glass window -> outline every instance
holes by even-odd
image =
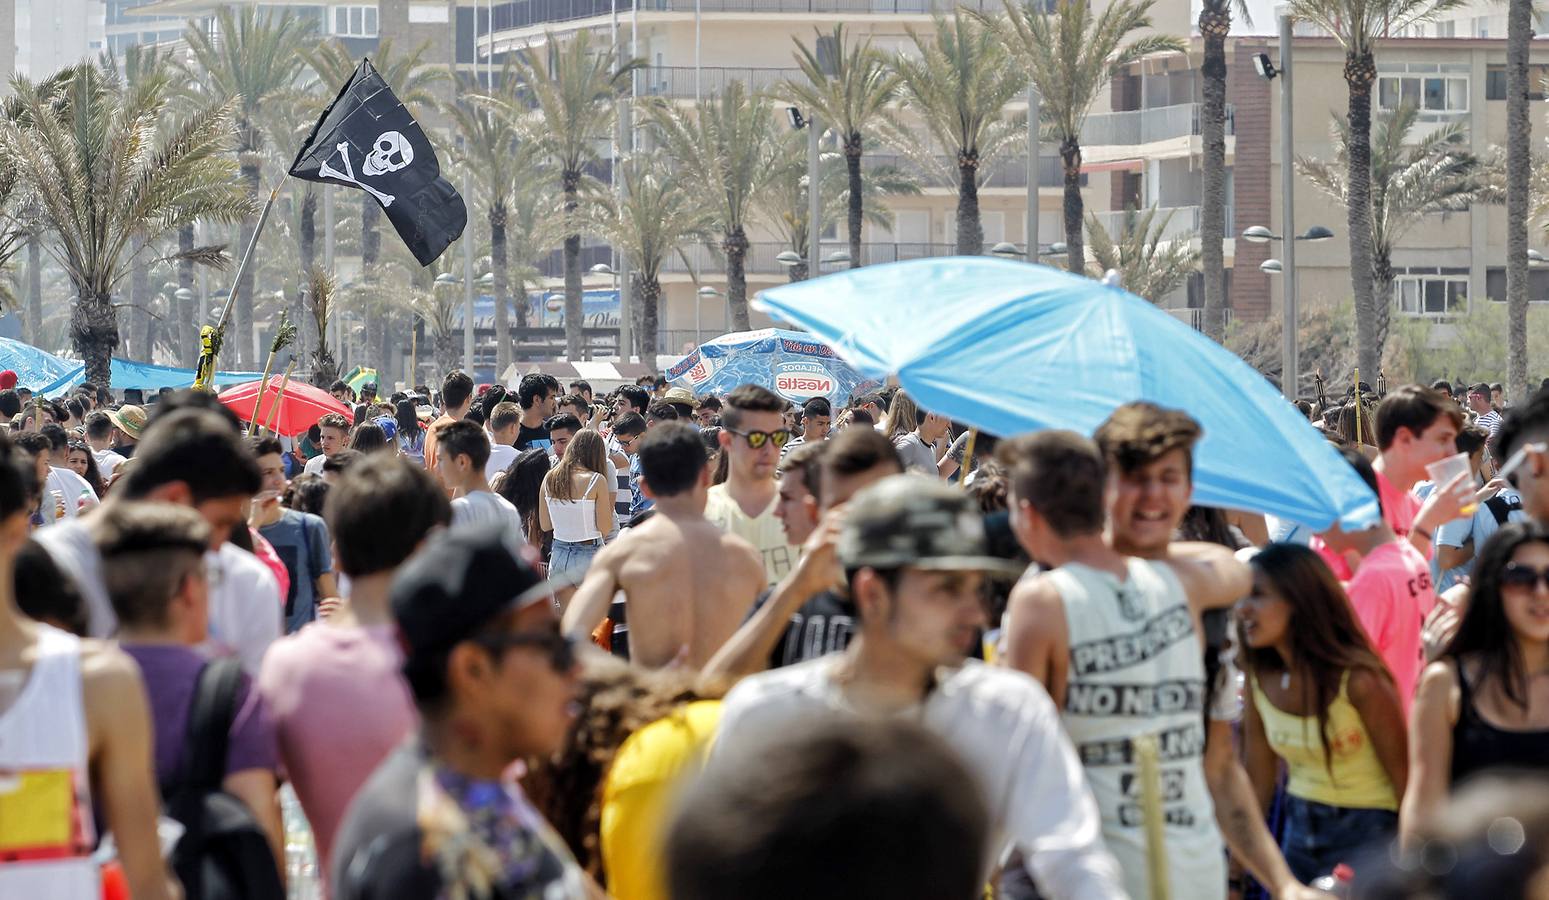
[[[1378,101],[1380,109],[1396,109],[1399,104],[1398,99],[1398,79],[1390,77],[1379,78],[1378,87]]]
[[[377,20],[378,12],[376,8],[368,6],[365,10],[365,24],[363,36],[372,36],[377,34],[378,28]]]
[[[350,26],[349,33],[357,35],[363,33],[363,10],[357,6],[349,10]]]
[[[348,9],[340,7],[335,9],[335,28],[334,30],[336,34],[348,34]]]
[[[1400,103],[1411,105],[1419,108],[1421,104],[1421,80],[1417,78],[1406,78],[1400,80]]]
[[[1424,108],[1428,110],[1441,110],[1446,108],[1446,102],[1445,79],[1439,78],[1425,78],[1423,82],[1423,96]]]

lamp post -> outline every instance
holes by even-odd
[[[699,288],[696,293],[696,315],[695,319],[696,345],[702,345],[702,302],[707,298],[718,298],[722,295],[717,289],[708,285]]]
[[[474,311],[473,258],[473,240],[466,236],[460,241],[463,245],[463,272],[462,282],[464,287],[463,344],[464,371],[472,378],[474,366],[475,344],[473,326]],[[471,170],[465,170],[464,197],[473,197]]]
[[[1026,258],[1028,262],[1037,262],[1039,219],[1039,123],[1040,98],[1035,84],[1030,81],[1027,92],[1028,117],[1027,132],[1027,206],[1025,230],[1026,246]]]
[[[1291,75],[1293,43],[1292,20],[1288,14],[1279,17],[1279,46],[1280,58],[1278,68],[1265,53],[1257,54],[1253,60],[1255,68],[1262,77],[1272,80],[1278,77],[1281,82],[1281,155],[1283,232],[1290,235],[1294,230],[1294,194],[1295,182],[1293,161],[1294,145],[1292,103],[1293,96]],[[1282,266],[1285,279],[1283,297],[1282,391],[1287,400],[1298,400],[1299,367],[1297,286],[1294,241],[1285,241]],[[1249,236],[1250,227],[1242,236],[1251,241],[1270,240],[1274,237]],[[1261,271],[1273,272],[1261,263]],[[1303,237],[1308,240],[1327,239]]]
[[[1316,243],[1332,239],[1335,232],[1321,225],[1312,225],[1303,233],[1288,240],[1262,225],[1254,225],[1243,230],[1241,238],[1254,243],[1282,242],[1282,259],[1269,259],[1260,264],[1260,271],[1270,275],[1282,275],[1286,278],[1283,286],[1284,304],[1282,351],[1282,393],[1288,400],[1295,401],[1299,394],[1299,346],[1295,249],[1297,242]],[[1283,233],[1290,234],[1294,229],[1294,223],[1287,217]],[[1288,208],[1292,205],[1288,184],[1285,204]],[[1289,171],[1290,165],[1287,161],[1282,166]],[[1283,22],[1283,31],[1288,29]]]
[[[633,348],[630,346],[633,328],[628,327],[634,324],[625,318],[633,312],[624,308],[622,304],[622,297],[620,293],[620,321],[619,358],[621,363],[629,362],[633,355]],[[619,292],[619,274],[609,263],[597,263],[590,268],[591,274],[611,276],[615,292]]]

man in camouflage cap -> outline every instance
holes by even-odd
[[[987,554],[982,519],[967,495],[932,478],[896,474],[862,491],[849,507],[836,549],[859,619],[856,636],[845,651],[746,678],[726,698],[711,766],[742,764],[760,747],[830,716],[904,716],[920,722],[946,740],[974,776],[992,813],[991,840],[982,863],[985,876],[1008,848],[1015,848],[1044,896],[1055,898],[1124,898],[1116,865],[1102,843],[1098,814],[1073,747],[1063,733],[1053,701],[1037,682],[1019,672],[990,667],[965,657],[986,621],[978,590],[984,573],[1007,570],[1008,564]]]

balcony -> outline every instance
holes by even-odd
[[[1082,145],[1088,147],[1115,145],[1137,145],[1183,137],[1197,136],[1201,134],[1201,104],[1195,102],[1147,109],[1097,114],[1088,117],[1082,130]],[[1225,134],[1234,135],[1234,110],[1229,104],[1226,110]]]
[[[1152,220],[1153,229],[1165,221],[1166,224],[1161,236],[1165,240],[1180,238],[1186,236],[1197,236],[1200,220],[1200,206],[1187,206],[1185,207],[1158,207]],[[1128,217],[1133,213],[1124,210],[1094,212],[1093,215],[1109,234],[1116,237],[1123,233]],[[1228,209],[1226,234],[1233,234],[1230,225],[1231,211]]]
[[[699,94],[704,97],[718,96],[731,82],[742,82],[748,89],[758,91],[777,90],[785,80],[803,80],[801,69],[768,67],[699,67]],[[694,66],[682,67],[649,67],[642,69],[638,78],[642,95],[672,98],[692,98],[696,96]]]
[[[946,0],[699,0],[698,9],[706,13],[786,13],[864,15],[930,15],[936,13],[949,13],[956,8],[992,13],[1001,12],[1004,8],[1000,0],[963,0],[957,3]],[[518,0],[494,6],[494,29],[500,31],[611,15],[616,11],[622,16],[633,10],[634,0]],[[695,0],[640,0],[639,9],[643,12],[667,12],[693,14],[696,9]]]
[[[944,243],[907,243],[864,243],[861,248],[862,265],[869,265],[921,258],[954,255],[956,245]],[[696,244],[681,248],[689,264],[685,267],[683,258],[675,251],[665,262],[662,268],[663,274],[691,274],[700,278],[723,276],[725,271],[725,259],[718,246]],[[750,275],[785,277],[789,270],[776,259],[780,253],[791,249],[788,244],[780,242],[757,242],[750,245],[745,258],[745,272]],[[847,263],[832,263],[822,265],[824,275],[848,267]],[[825,242],[825,248],[843,246],[837,242]]]

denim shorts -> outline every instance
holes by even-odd
[[[579,578],[589,567],[593,559],[603,546],[603,539],[595,539],[591,541],[571,542],[556,540],[552,541],[549,569],[549,574],[551,578],[570,573],[574,570],[574,577]]]
[[[1381,809],[1336,807],[1287,794],[1285,798],[1285,821],[1281,844],[1285,859],[1294,876],[1304,884],[1329,873],[1341,862],[1350,863],[1372,844],[1390,839],[1396,831],[1398,819],[1397,812]]]

